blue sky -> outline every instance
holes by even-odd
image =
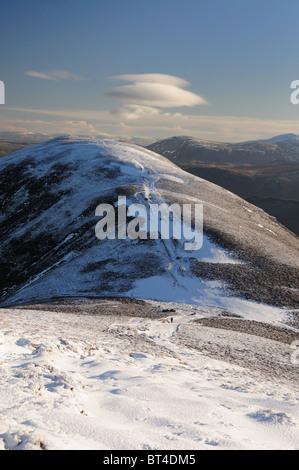
[[[143,137],[150,140],[173,135],[187,134],[210,139],[239,141],[254,138],[266,137],[285,132],[299,132],[299,107],[290,103],[290,83],[299,78],[298,29],[299,3],[294,0],[183,0],[120,1],[116,0],[1,0],[0,31],[1,48],[0,78],[6,85],[6,104],[0,107],[0,130],[30,130],[52,134],[66,132],[92,134],[102,133],[128,137]],[[152,74],[153,90],[160,94],[162,106],[154,99],[152,107],[150,100],[149,87],[144,85],[145,75]],[[174,89],[167,76],[183,79],[188,83]],[[115,87],[120,88],[119,96],[130,90],[130,96],[125,99],[116,99]],[[163,88],[157,74],[166,76]],[[192,100],[188,93],[201,98]],[[168,101],[163,99],[163,92],[167,93]],[[125,80],[124,76],[131,78],[135,80]],[[130,85],[133,89],[122,88]]]

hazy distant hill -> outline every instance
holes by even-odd
[[[35,144],[40,143],[49,139],[49,137],[43,134],[30,132],[0,132],[0,157],[11,154],[12,153]]]

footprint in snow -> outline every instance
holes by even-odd
[[[102,380],[110,379],[114,380],[118,380],[115,376],[119,374],[121,372],[118,370],[109,370],[105,372],[96,377]]]
[[[131,355],[129,356],[135,359],[145,359],[148,357],[145,355],[140,353],[136,353],[132,352],[128,355]]]
[[[31,346],[31,342],[27,339],[23,338],[19,338],[16,342],[16,345],[22,347]]]
[[[206,439],[205,444],[210,446],[214,446],[215,447],[219,445],[219,442],[218,442],[214,440],[212,440]]]
[[[111,388],[110,393],[116,395],[121,395],[128,390],[125,388],[114,388],[116,389],[112,389]]]

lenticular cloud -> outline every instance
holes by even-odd
[[[120,101],[125,105],[135,105],[156,107],[163,108],[192,106],[206,104],[205,99],[196,94],[184,89],[190,83],[185,80],[174,76],[162,74],[133,74],[129,75],[119,75],[111,78],[115,79],[134,82],[132,84],[124,85],[113,88],[107,92],[107,96]]]

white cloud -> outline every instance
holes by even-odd
[[[121,120],[127,121],[131,121],[136,120],[140,118],[145,118],[143,119],[154,117],[177,118],[188,119],[188,117],[180,113],[174,113],[164,112],[157,108],[148,106],[136,105],[130,104],[132,105],[124,105],[124,106],[111,111],[109,114]]]
[[[162,84],[171,85],[184,88],[190,84],[189,82],[183,79],[173,76],[165,74],[157,74],[153,73],[151,74],[129,74],[119,75],[111,77],[113,79],[126,81],[138,83],[139,82],[154,83],[158,83]]]
[[[114,110],[109,113],[113,116],[117,117],[118,119],[127,121],[139,119],[139,118],[149,116],[155,116],[163,114],[161,111],[154,107],[145,106],[137,105],[125,105],[125,106],[118,108]]]
[[[139,118],[149,114],[161,114],[156,108],[192,107],[193,106],[207,104],[206,100],[202,97],[194,93],[184,89],[190,83],[185,80],[174,76],[163,74],[130,74],[128,75],[120,75],[112,77],[114,79],[134,82],[131,84],[124,85],[110,89],[106,94],[112,98],[121,101],[124,106],[113,111],[112,114],[121,116],[130,120]]]
[[[114,88],[109,91],[107,95],[124,103],[136,104],[148,106],[154,106],[163,108],[192,106],[206,104],[206,101],[201,97],[191,92],[175,86],[166,84],[141,82],[130,85],[126,85]]]
[[[55,81],[71,80],[72,81],[84,81],[88,80],[84,77],[80,75],[70,72],[63,70],[52,70],[45,72],[29,71],[25,72],[26,75],[32,77],[46,80]]]

